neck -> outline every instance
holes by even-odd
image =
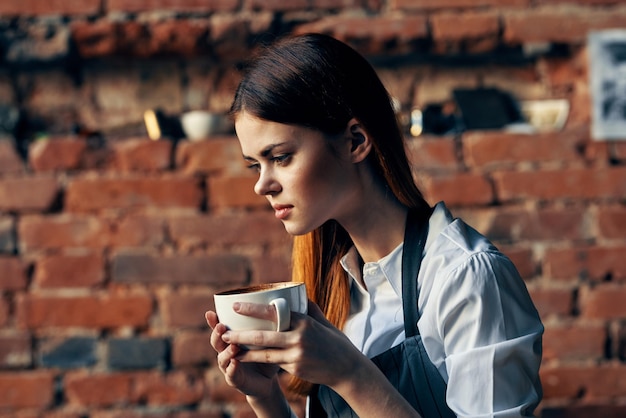
[[[350,236],[357,250],[364,262],[375,262],[387,255],[403,241],[408,208],[400,203],[395,197],[390,198],[391,192],[387,193],[374,193],[374,197],[370,194],[360,207],[356,214],[352,214],[347,221],[342,224]]]

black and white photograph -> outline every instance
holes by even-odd
[[[592,137],[597,140],[626,140],[626,30],[618,29],[589,33],[589,50],[592,104]]]

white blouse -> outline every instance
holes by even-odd
[[[431,217],[423,259],[418,278],[418,307],[420,315],[418,325],[426,351],[448,386],[446,400],[451,409],[460,417],[529,417],[543,396],[538,371],[541,360],[543,326],[521,278],[512,263],[479,233],[458,219],[454,219],[443,203],[438,203]],[[342,259],[342,265],[352,279],[351,292],[351,312],[343,331],[363,353],[371,358],[404,341],[401,275],[402,244],[378,262],[364,264],[363,271],[364,288],[358,279],[361,275],[356,252],[354,248]]]

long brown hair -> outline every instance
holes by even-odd
[[[369,162],[388,187],[389,191],[403,204],[410,208],[428,210],[428,205],[414,182],[405,150],[403,138],[389,95],[373,68],[366,59],[347,45],[331,37],[319,34],[307,34],[286,37],[263,49],[246,67],[244,76],[237,89],[231,108],[232,116],[244,111],[264,120],[312,128],[329,135],[342,133],[350,119],[356,118],[372,139],[373,146],[368,158]],[[305,235],[295,236],[292,254],[293,280],[306,283],[309,298],[319,305],[328,320],[341,330],[349,314],[349,280],[339,261],[353,245],[348,233],[336,222],[331,220]],[[295,393],[306,394],[312,389],[310,383],[294,378],[290,387]]]

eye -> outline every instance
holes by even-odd
[[[260,164],[257,162],[247,162],[249,163],[245,166],[249,169],[255,172],[260,172]]]
[[[285,165],[289,160],[291,156],[291,154],[280,154],[272,157],[271,160],[274,163],[278,165]]]

